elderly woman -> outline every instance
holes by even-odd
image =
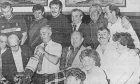
[[[99,43],[98,44],[97,37],[97,32],[98,28],[102,27],[106,27],[108,23],[107,19],[105,17],[104,19],[104,14],[103,14],[101,6],[98,4],[94,4],[90,6],[92,7],[89,8],[89,12],[91,20],[89,24],[90,26],[91,31],[91,35],[93,46],[91,46],[95,49],[96,49]]]
[[[83,84],[84,79],[85,81],[86,75],[85,74],[81,69],[77,68],[72,68],[68,69],[68,71],[66,72],[66,76],[67,80],[66,79],[66,84]]]
[[[81,61],[83,65],[83,71],[85,71],[86,75],[86,80],[85,78],[84,84],[107,84],[106,76],[104,72],[100,67],[100,58],[98,53],[94,50],[90,49],[85,49],[87,50],[82,51],[80,57]]]
[[[129,33],[126,33],[122,32],[120,33],[116,33],[113,35],[113,39],[116,43],[117,47],[117,49],[116,49],[119,54],[118,59],[117,57],[116,61],[114,61],[112,66],[110,70],[110,74],[108,74],[108,76],[110,79],[110,84],[137,84],[139,80],[139,58],[136,53],[133,49],[135,48],[134,41]]]

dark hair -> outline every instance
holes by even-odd
[[[52,4],[53,5],[56,4],[54,5],[59,5],[59,8],[62,9],[62,5],[63,6],[61,1],[59,0],[52,0],[49,5],[50,9]]]
[[[116,41],[114,42],[118,41],[121,45],[126,46],[131,49],[134,49],[135,48],[134,41],[130,34],[126,32],[122,32],[118,33],[118,32],[114,34],[113,37],[113,41]]]
[[[43,12],[44,12],[44,6],[40,5],[41,4],[37,4],[33,6],[32,11],[34,12],[40,10]]]
[[[80,55],[80,59],[81,61],[84,57],[88,57],[93,58],[93,59],[95,62],[95,66],[96,66],[100,67],[101,65],[100,61],[100,57],[97,51],[92,49],[86,49],[82,51]]]
[[[73,76],[77,79],[81,79],[79,80],[84,81],[86,79],[86,75],[81,69],[77,68],[71,68],[67,70],[66,73],[66,78],[70,77],[68,76]]]
[[[5,8],[9,6],[11,9],[12,5],[12,4],[8,2],[4,2],[1,4],[1,8]]]
[[[76,8],[72,10],[71,13],[72,15],[72,13],[77,11],[81,13],[80,17],[81,16],[84,16],[84,12],[80,9]]]
[[[117,16],[121,16],[120,10],[119,7],[118,7],[113,4],[108,4],[110,12],[115,11],[116,15]]]
[[[102,27],[98,28],[98,32],[99,31],[107,30],[109,34],[110,32],[110,30],[106,27]]]

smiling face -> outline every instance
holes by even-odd
[[[105,15],[105,19],[106,17],[109,23],[113,23],[112,22],[114,18],[112,17],[114,17],[114,13],[110,11],[109,6],[108,6],[104,8]]]
[[[33,14],[36,20],[39,20],[43,18],[43,14],[45,13],[40,10],[37,10],[33,12]]]
[[[56,17],[60,15],[62,9],[60,9],[59,5],[55,4],[52,4],[50,7],[50,11],[53,17]]]
[[[94,62],[93,58],[87,56],[82,59],[82,63],[84,67],[84,69],[88,71],[92,69],[93,67],[94,65],[95,67],[95,60]]]
[[[97,36],[98,40],[101,45],[107,44],[109,42],[110,36],[109,32],[108,31],[104,29],[104,30],[101,31],[101,30],[98,31]]]
[[[80,32],[74,32],[71,36],[71,43],[74,48],[75,48],[79,47],[82,43],[84,39],[83,38],[80,34]]]

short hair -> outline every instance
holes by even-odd
[[[8,2],[4,2],[1,4],[1,8],[5,8],[4,9],[9,6],[11,9],[12,5],[12,4]]]
[[[72,10],[71,13],[72,15],[73,12],[77,12],[77,11],[81,13],[80,16],[84,16],[84,12],[80,9],[76,8]]]
[[[52,33],[52,29],[50,25],[44,25],[46,26],[42,26],[40,29],[40,30],[46,28],[44,29],[49,29]]]
[[[111,4],[106,5],[110,7],[109,8],[110,12],[115,11],[116,15],[117,16],[121,16],[120,10],[119,7],[115,6],[117,5]]]
[[[110,35],[110,30],[106,27],[101,27],[97,29],[99,30],[97,31],[100,31],[107,30],[107,31]]]
[[[59,0],[52,0],[49,4],[50,9],[52,4],[53,5],[56,4],[54,5],[59,5],[59,8],[62,9],[62,5],[63,6],[61,1]]]
[[[100,4],[92,4],[89,9],[89,13],[90,12],[92,8],[96,8],[95,9],[96,12],[97,10],[98,14],[101,14],[103,10],[102,9]]]
[[[82,32],[78,31],[74,31],[71,33],[71,37],[74,33],[79,33],[82,38],[84,38],[84,36]]]
[[[44,6],[40,5],[41,4],[37,4],[33,6],[32,11],[34,12],[40,10],[43,12],[44,12]]]
[[[134,39],[130,36],[132,35],[126,32],[122,32],[118,33],[118,32],[114,34],[113,37],[113,41],[116,41],[114,42],[118,41],[121,45],[126,46],[131,49],[134,49],[135,48],[134,41]]]
[[[95,62],[95,66],[101,67],[99,66],[101,66],[99,53],[95,50],[91,49],[86,49],[82,51],[79,58],[80,58],[81,62],[82,61],[84,57],[88,57],[93,58],[93,59]]]
[[[86,79],[86,75],[81,69],[77,68],[71,68],[67,70],[66,73],[66,78],[70,77],[68,76],[73,76],[77,79],[81,79],[79,80],[84,81]]]

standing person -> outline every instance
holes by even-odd
[[[41,42],[42,44],[42,41],[40,37],[40,32],[39,32],[41,27],[46,25],[48,22],[48,20],[44,18],[43,14],[44,16],[44,7],[42,5],[38,4],[34,5],[32,9],[34,17],[35,17],[35,22],[34,20],[30,26],[29,35],[29,45],[33,51],[35,50],[36,46],[40,44]]]
[[[56,79],[57,78],[56,75],[59,71],[59,60],[61,55],[62,49],[62,48],[61,44],[55,42],[51,40],[52,31],[51,27],[48,25],[44,26],[40,29],[40,35],[43,42],[36,47],[35,51],[35,55],[39,60],[39,62],[37,68],[36,73],[33,78],[33,83],[36,84],[45,84],[45,82],[50,82]],[[63,83],[58,81],[58,84],[63,84]],[[51,83],[52,84],[55,82]]]
[[[67,18],[62,13],[62,2],[59,0],[52,0],[49,5],[51,14],[51,18],[49,22],[49,24],[52,28],[53,35],[52,36],[52,40],[54,40],[54,41],[59,43],[63,46],[69,46],[70,44],[70,40],[71,26]]]
[[[82,22],[83,17],[84,15],[82,10],[78,9],[73,9],[71,13],[72,23],[71,22],[72,26],[72,30],[74,31],[78,31],[82,33],[83,33],[84,39],[83,45],[86,46],[84,47],[90,46],[91,40],[90,42],[91,36],[90,38],[91,34],[89,25],[86,24]]]
[[[18,81],[18,76],[19,76],[23,75],[24,71],[30,57],[31,57],[31,53],[30,49],[26,46],[22,45],[21,47],[20,45],[20,41],[17,35],[15,34],[11,34],[8,38],[8,42],[10,49],[6,49],[8,50],[4,53],[3,52],[2,61],[2,73],[4,77],[8,80],[10,84],[14,84],[20,81]]]
[[[97,39],[97,30],[101,27],[106,27],[108,24],[108,22],[106,18],[104,18],[103,10],[102,9],[100,5],[98,4],[92,4],[89,9],[90,19],[91,19],[89,25],[90,25],[91,33],[92,47],[94,49],[96,49],[99,44],[98,40]]]
[[[3,33],[7,35],[8,36],[12,33],[16,33],[17,34],[20,39],[21,37],[20,41],[21,39],[21,43],[19,44],[23,45],[25,42],[27,38],[27,27],[25,21],[21,16],[17,16],[13,14],[13,10],[12,6],[9,2],[6,2],[2,3],[1,7],[1,11],[3,15],[2,19],[1,17],[0,20],[0,33]]]
[[[100,67],[101,66],[100,61],[100,57],[97,51],[90,49],[86,49],[82,51],[80,55],[80,59],[83,65],[83,71],[85,71],[86,75],[86,79],[84,80],[84,84],[108,84],[106,78],[106,76],[104,72]]]
[[[133,39],[134,39],[134,43],[137,49],[138,47],[140,50],[140,42],[137,35],[132,26],[128,21],[127,24],[125,24],[127,20],[124,20],[124,19],[120,17],[120,10],[117,6],[109,4],[109,6],[108,4],[105,8],[105,16],[108,20],[108,29],[110,30],[110,34],[111,36],[110,41],[113,42],[112,38],[113,34],[115,34],[117,32],[126,32],[130,33]],[[122,23],[123,21],[123,25]]]

